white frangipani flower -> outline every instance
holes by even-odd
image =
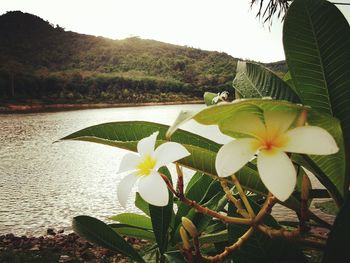
[[[142,198],[149,203],[156,206],[163,206],[167,205],[169,200],[168,191],[166,184],[160,175],[157,171],[161,167],[190,155],[186,148],[179,144],[174,142],[166,142],[155,149],[155,143],[159,132],[156,132],[148,137],[144,138],[138,142],[137,147],[138,154],[134,153],[128,153],[122,159],[118,173],[129,171],[132,172],[124,177],[119,184],[117,191],[118,198],[120,203],[123,207],[126,207],[126,202],[135,183],[138,183],[138,191]]]
[[[297,112],[291,111],[265,111],[262,122],[262,118],[252,113],[242,113],[226,119],[222,123],[222,128],[231,131],[233,135],[237,134],[239,138],[222,146],[217,155],[215,166],[219,177],[226,177],[235,173],[240,169],[257,154],[257,168],[262,181],[270,192],[280,200],[285,201],[291,194],[295,188],[296,180],[296,172],[291,160],[285,152],[289,152],[305,154],[326,155],[335,153],[339,150],[334,139],[327,131],[322,128],[314,126],[308,126],[292,127],[297,116]]]

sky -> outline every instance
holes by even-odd
[[[0,0],[0,15],[9,11],[18,10],[36,15],[53,24],[57,24],[69,31],[117,39],[121,39],[132,36],[138,36],[145,39],[153,39],[173,44],[184,45],[191,47],[228,53],[234,57],[264,62],[272,62],[285,59],[282,43],[282,23],[276,19],[271,27],[264,25],[256,16],[257,9],[250,9],[250,0],[100,0],[96,1],[90,0]],[[339,7],[350,22],[350,6]],[[336,2],[350,2],[350,0],[336,0]]]

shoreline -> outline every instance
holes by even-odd
[[[195,104],[200,104],[204,103],[203,100],[190,100],[188,101],[180,101],[158,102],[152,102],[130,103],[88,103],[76,104],[68,103],[46,104],[25,104],[7,103],[0,105],[0,114],[15,114],[43,112],[54,112],[76,110],[108,108],[131,107],[147,106],[170,105]]]
[[[0,234],[0,262],[126,262],[126,257],[115,251],[110,250],[91,243],[80,237],[74,233],[66,233],[62,230],[56,231],[53,229],[47,229],[46,235],[36,236],[38,237],[24,235],[20,236],[11,233],[7,234]],[[138,250],[150,244],[148,241],[129,237],[123,237],[125,241]]]

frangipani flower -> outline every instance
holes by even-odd
[[[148,137],[144,138],[138,142],[137,147],[138,154],[134,153],[128,153],[122,159],[118,173],[129,171],[132,172],[124,177],[119,184],[117,193],[120,204],[124,207],[126,207],[126,203],[130,193],[135,183],[138,183],[138,191],[142,198],[149,203],[156,206],[163,206],[167,205],[169,200],[168,191],[166,184],[157,171],[161,167],[190,155],[186,148],[179,144],[174,142],[166,142],[155,149],[155,144],[158,133],[157,131]]]
[[[217,172],[220,177],[226,177],[235,173],[240,169],[257,154],[257,168],[262,181],[270,192],[276,196],[279,200],[284,201],[290,196],[294,189],[296,182],[296,172],[291,160],[285,152],[321,155],[333,154],[337,152],[338,148],[336,143],[332,136],[325,130],[319,127],[313,126],[308,126],[292,127],[298,113],[294,111],[265,111],[263,117],[252,113],[241,113],[229,119],[225,119],[222,124],[222,128],[230,131],[234,134],[239,134],[239,138],[224,145],[218,152],[215,165]]]
[[[229,93],[226,91],[222,91],[224,92],[219,93],[221,92],[217,93],[217,94],[212,100],[212,104],[216,104],[221,101],[226,101],[228,97]]]

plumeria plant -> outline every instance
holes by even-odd
[[[80,235],[90,241],[123,254],[138,262],[308,262],[308,256],[316,251],[323,257],[322,262],[346,262],[350,260],[347,250],[350,234],[350,200],[349,196],[350,162],[350,31],[349,24],[339,10],[331,3],[321,0],[294,0],[285,18],[283,32],[283,42],[289,71],[283,79],[261,65],[239,61],[233,84],[237,99],[227,103],[227,94],[205,93],[205,100],[209,106],[198,112],[181,114],[171,127],[156,123],[137,121],[106,123],[86,128],[61,139],[87,141],[122,148],[137,153],[125,153],[118,173],[128,172],[117,187],[118,200],[124,208],[134,185],[138,185],[134,203],[144,214],[126,213],[111,216],[112,224],[108,224],[89,216],[78,216],[73,219],[73,229]],[[232,138],[232,142],[222,145],[193,133],[179,129],[182,123],[190,119],[204,125],[216,125],[222,133]],[[333,224],[313,212],[311,201],[315,198],[326,198],[331,201],[340,209]],[[270,214],[276,203],[283,206],[296,214],[297,221],[278,221]],[[123,235],[149,240],[151,246],[137,251],[124,240]],[[315,176],[325,189],[313,189],[309,176]],[[172,175],[167,167],[171,162],[176,164]],[[190,176],[184,171],[184,167],[194,170],[194,174]],[[330,235],[320,235],[315,229],[321,229]]]

